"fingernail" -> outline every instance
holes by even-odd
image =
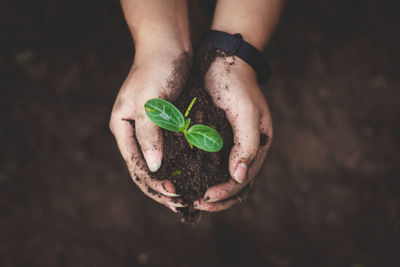
[[[167,202],[167,204],[175,207],[180,208],[187,207],[187,204],[178,203],[174,202]]]
[[[201,205],[195,206],[192,208],[199,210],[208,210],[208,207],[206,205],[202,204]]]
[[[239,183],[243,183],[247,172],[247,165],[245,163],[241,162],[242,163],[239,163],[234,173],[234,177],[233,178]]]
[[[161,193],[163,193],[163,195],[170,197],[179,197],[180,195],[174,193],[170,193],[170,192],[165,191]]]
[[[200,209],[203,205],[194,205],[193,208],[196,209]]]
[[[155,172],[156,171],[160,168],[161,164],[161,152],[157,150],[151,150],[149,151],[145,151],[144,154],[145,159],[147,163],[148,167],[151,172]]]

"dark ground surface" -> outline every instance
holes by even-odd
[[[273,148],[248,201],[225,212],[217,214],[205,214],[197,227],[179,223],[179,217],[143,195],[130,179],[113,138],[108,129],[108,121],[113,101],[132,61],[132,44],[117,1],[1,1],[0,6],[1,41],[0,142],[0,266],[155,266],[329,266],[400,266],[400,220],[399,143],[400,133],[399,22],[397,1],[336,0],[324,1],[314,0],[291,1],[268,53],[275,75],[264,88],[276,126]],[[209,8],[196,2],[193,6],[191,15],[195,41],[210,19]]]

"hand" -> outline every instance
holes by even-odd
[[[212,64],[206,74],[205,79],[205,86],[215,105],[225,111],[234,133],[234,145],[231,151],[229,163],[229,169],[232,179],[226,183],[214,186],[208,189],[205,194],[204,198],[194,203],[196,209],[213,212],[224,210],[229,208],[241,200],[245,197],[247,187],[253,183],[254,179],[264,160],[271,145],[273,128],[269,109],[266,101],[258,85],[256,74],[252,68],[240,58],[231,56],[227,57],[218,57]],[[268,135],[268,141],[264,144],[260,142],[260,134]]]
[[[146,195],[176,212],[176,207],[182,207],[182,200],[178,199],[174,185],[168,180],[159,181],[151,178],[149,174],[149,170],[153,172],[158,170],[161,164],[163,152],[162,135],[161,129],[149,120],[145,113],[144,106],[145,102],[152,98],[163,98],[172,101],[178,96],[188,77],[190,61],[189,55],[180,51],[167,51],[156,50],[156,52],[148,52],[147,55],[136,55],[135,62],[119,92],[114,105],[110,121],[110,128],[116,139],[120,151],[128,167],[131,177],[138,186]],[[141,152],[142,150],[146,163],[144,160]]]

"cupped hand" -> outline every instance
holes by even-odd
[[[257,81],[257,76],[251,66],[238,57],[230,56],[218,57],[211,65],[205,76],[205,86],[215,105],[225,111],[234,133],[234,145],[230,153],[229,166],[229,171],[232,178],[226,183],[214,186],[208,189],[203,198],[194,203],[196,209],[213,212],[224,210],[229,208],[246,197],[247,189],[254,181],[256,175],[260,169],[271,145],[273,130],[270,112],[266,101]],[[264,136],[260,141],[260,135]]]
[[[169,180],[160,181],[150,177],[149,170],[153,172],[157,171],[161,165],[163,152],[163,140],[161,129],[149,120],[145,113],[144,105],[147,100],[154,98],[163,98],[172,101],[178,96],[188,77],[190,62],[190,56],[186,53],[172,51],[167,53],[158,52],[152,53],[147,57],[138,57],[135,61],[128,75],[117,96],[112,112],[110,122],[110,128],[116,139],[120,151],[128,167],[131,177],[141,190],[149,197],[175,211],[177,207],[183,207],[182,200],[179,199],[174,186]]]

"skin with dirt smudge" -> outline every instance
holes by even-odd
[[[180,92],[188,77],[188,70],[190,67],[190,56],[186,53],[182,53],[174,57],[168,55],[162,60],[157,61],[156,64],[134,65],[122,87],[117,97],[113,110],[110,122],[110,128],[116,137],[118,145],[128,167],[130,173],[133,180],[146,195],[174,211],[181,206],[182,200],[176,197],[176,193],[174,185],[168,180],[159,181],[150,177],[149,173],[149,169],[143,158],[143,154],[147,150],[157,151],[162,155],[163,151],[161,130],[155,125],[145,116],[143,107],[145,102],[149,99],[154,98],[164,98],[172,101]],[[153,138],[151,143],[140,142],[147,139],[150,134]]]
[[[246,188],[254,183],[254,179],[256,175],[261,167],[264,160],[271,145],[273,132],[272,121],[267,103],[263,94],[258,85],[256,74],[250,66],[238,57],[221,55],[211,65],[205,76],[205,88],[211,97],[215,105],[225,111],[227,118],[231,125],[234,133],[234,145],[230,154],[229,167],[229,172],[233,178],[226,183],[209,188],[202,199],[194,203],[197,209],[211,211],[219,211],[230,207],[243,199],[244,192]],[[261,146],[260,138],[263,141]],[[243,176],[238,177],[238,173]]]

